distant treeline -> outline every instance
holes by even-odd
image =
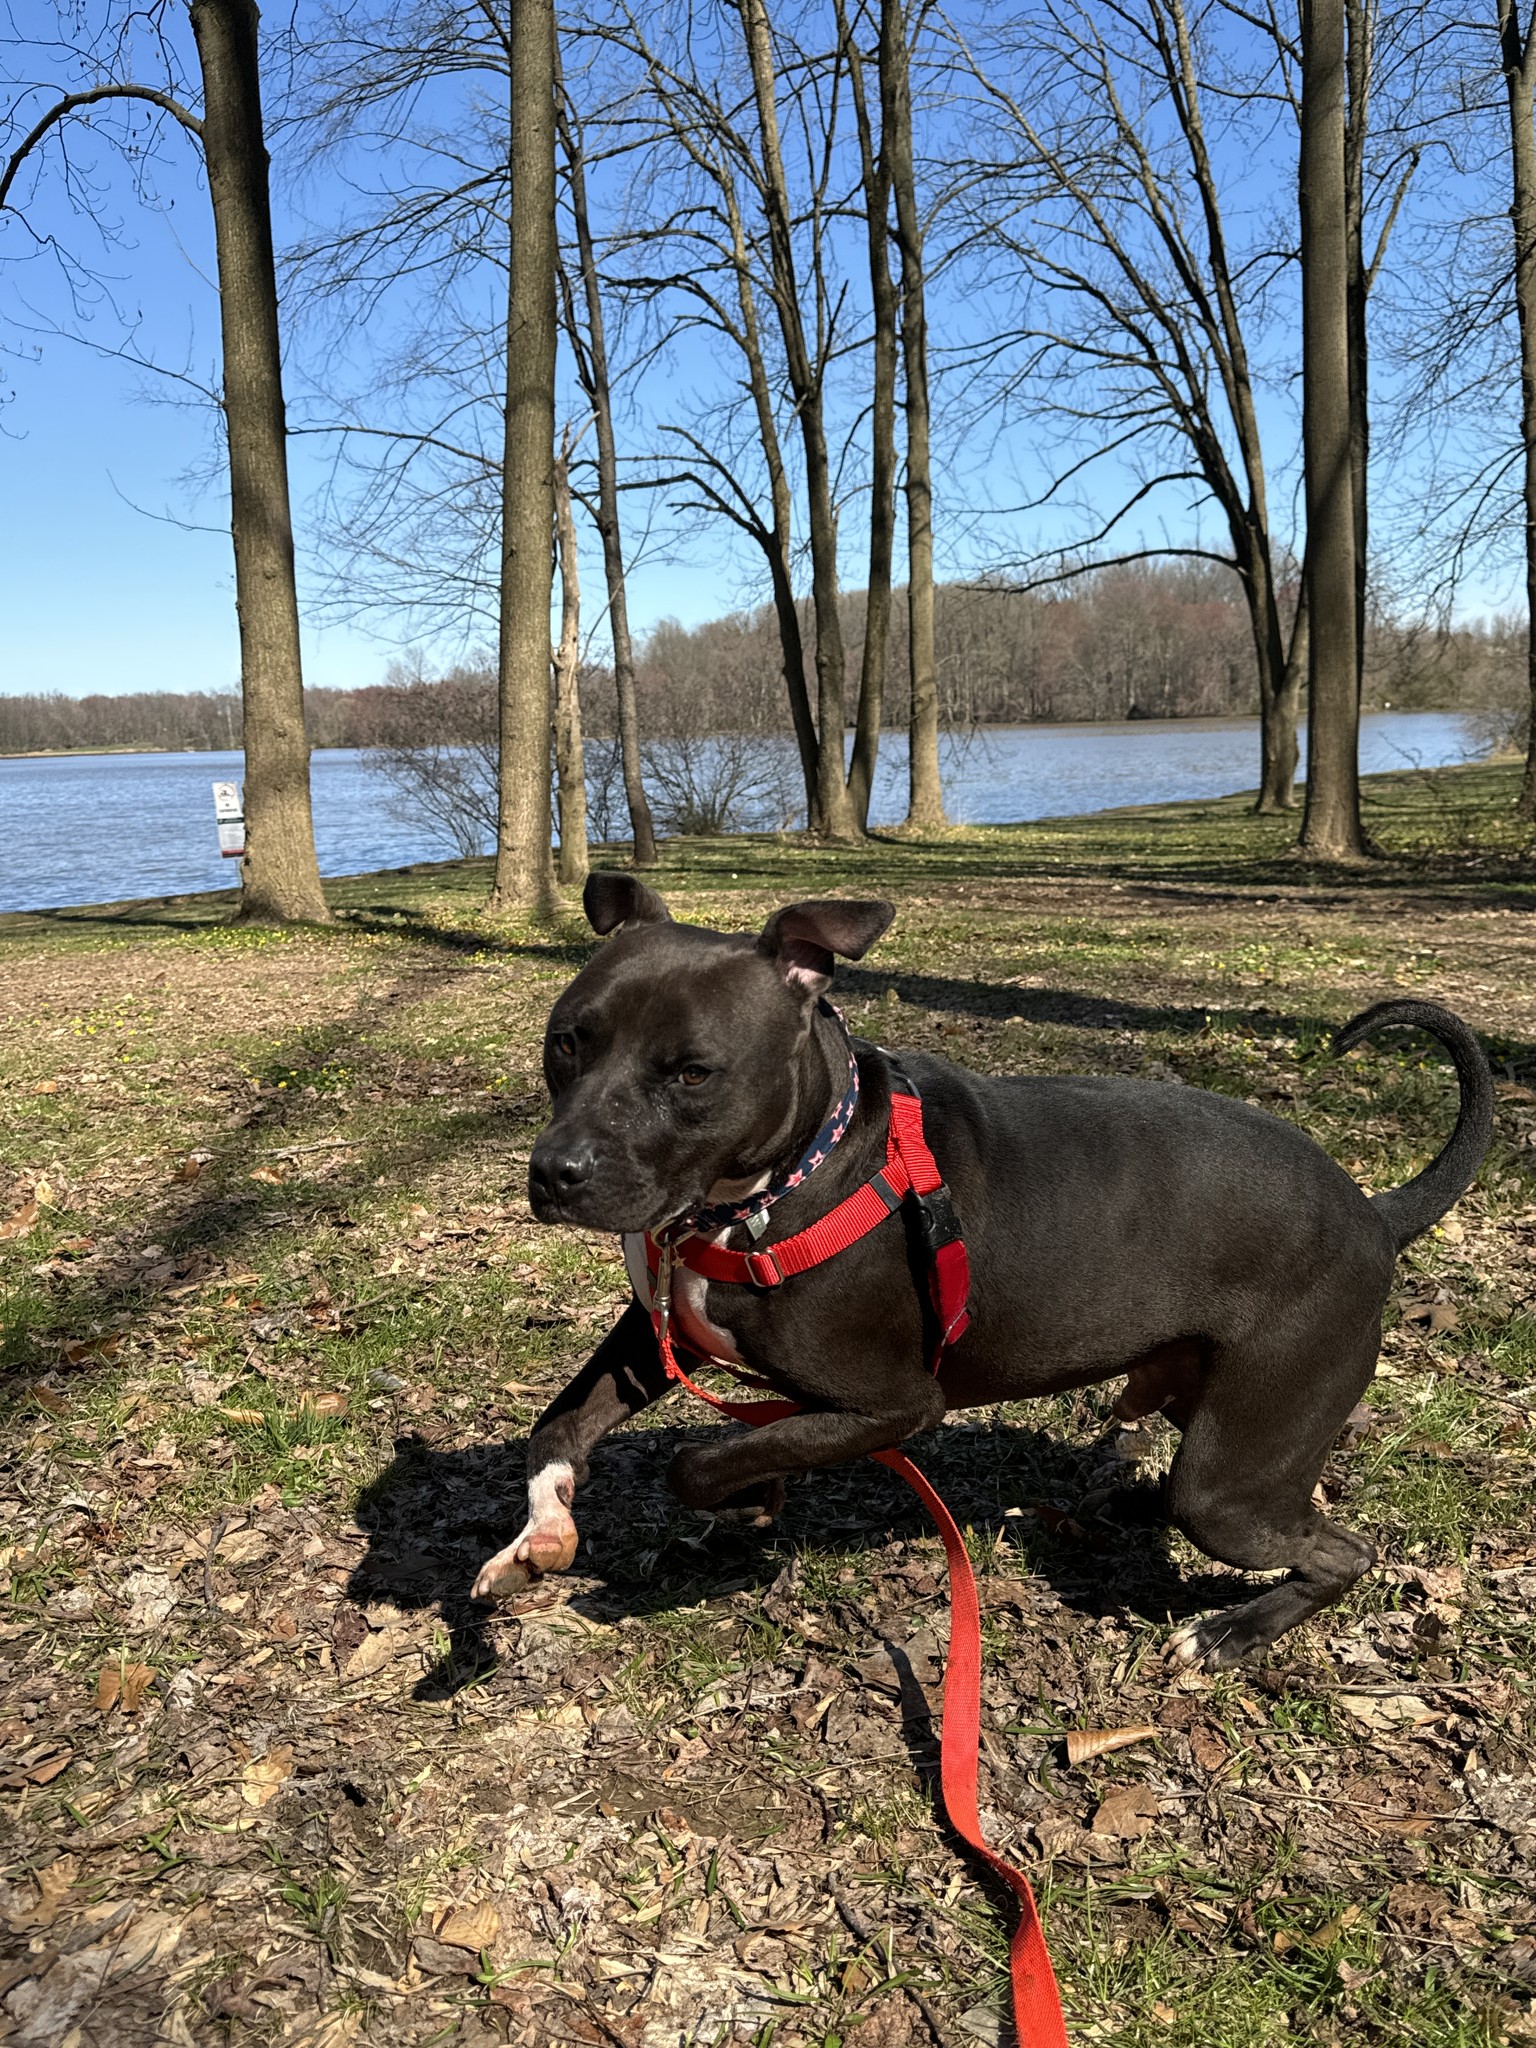
[[[1255,714],[1259,705],[1246,612],[1234,575],[1217,563],[1146,564],[1103,569],[1045,589],[1025,591],[994,582],[941,585],[936,594],[936,635],[943,713],[951,726]],[[663,620],[640,649],[638,684],[643,727],[662,738],[714,731],[776,732],[786,724],[779,635],[766,606],[689,628]],[[0,694],[0,753],[118,748],[160,751],[238,748],[242,725],[237,693]],[[1525,624],[1502,618],[1443,632],[1377,617],[1370,630],[1364,688],[1366,708],[1450,708],[1481,712],[1522,700]],[[492,679],[484,662],[430,681],[420,664],[396,664],[385,684],[347,691],[307,690],[306,715],[312,745],[369,749],[490,740],[494,727]],[[906,610],[899,593],[893,620],[884,713],[892,726],[906,722]],[[590,732],[611,734],[611,677],[594,665],[582,677],[583,708]],[[864,628],[863,593],[843,597],[850,717],[855,702]]]

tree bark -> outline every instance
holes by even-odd
[[[1520,816],[1536,819],[1536,33],[1522,28],[1516,0],[1498,0],[1498,29],[1510,124],[1515,296],[1520,346],[1523,455],[1523,490],[1528,618],[1528,681],[1531,715],[1527,755],[1517,807]]]
[[[1357,754],[1359,702],[1350,369],[1350,311],[1346,174],[1346,63],[1345,0],[1303,0],[1300,208],[1303,311],[1303,423],[1310,630],[1310,683],[1307,798],[1300,847],[1303,854],[1320,859],[1359,859],[1366,854],[1360,819]]]
[[[253,0],[193,0],[190,13],[203,81],[203,142],[215,228],[223,360],[223,406],[228,446],[231,520],[241,655],[247,844],[240,915],[246,919],[329,922],[315,851],[306,734],[267,154],[263,131],[258,52],[259,13]]]
[[[1368,482],[1370,445],[1367,304],[1369,289],[1364,237],[1364,162],[1368,127],[1375,0],[1346,0],[1348,101],[1346,119],[1346,199],[1349,320],[1349,372],[1351,483],[1355,549],[1356,702],[1363,682],[1368,602]]]
[[[806,466],[806,492],[812,571],[812,599],[816,628],[817,714],[817,808],[822,833],[836,841],[852,841],[860,836],[844,775],[845,661],[838,596],[837,534],[823,405],[822,364],[814,362],[807,343],[794,258],[792,218],[777,121],[773,51],[765,0],[740,0],[740,11],[754,92],[761,153],[761,177],[775,299],[790,385],[799,419]]]
[[[773,524],[765,545],[780,642],[782,666],[806,793],[808,825],[813,832],[825,829],[820,810],[819,743],[806,681],[804,644],[799,611],[794,598],[792,567],[792,494],[777,428],[748,261],[745,232],[733,187],[725,186],[743,351],[748,369],[748,382],[769,481]]]
[[[1261,700],[1261,783],[1255,810],[1262,815],[1280,814],[1295,809],[1294,782],[1298,757],[1297,730],[1302,670],[1296,666],[1294,626],[1289,650],[1280,615],[1267,532],[1255,534],[1245,562],[1240,555],[1254,641]],[[1304,618],[1304,602],[1297,616]]]
[[[888,155],[895,206],[901,277],[901,329],[906,435],[906,479],[910,688],[908,825],[926,830],[945,823],[938,747],[939,715],[935,648],[930,423],[923,237],[916,197],[907,26],[902,0],[881,0],[879,54],[881,78],[882,144]]]
[[[838,28],[848,65],[859,138],[873,326],[870,419],[871,448],[869,560],[864,633],[854,747],[849,771],[849,793],[858,829],[866,832],[882,725],[891,611],[896,478],[895,399],[897,364],[897,295],[889,262],[891,167],[883,131],[878,152],[873,141],[860,52],[855,37],[849,32],[842,0],[837,3]]]
[[[554,904],[550,796],[551,669],[550,661],[557,279],[555,204],[555,23],[553,0],[511,0],[511,204],[502,508],[502,559],[498,669],[499,748],[498,837],[495,878],[488,906],[494,910],[549,910]]]
[[[631,827],[633,866],[651,868],[658,861],[654,823],[643,781],[632,639],[627,612],[627,590],[617,484],[617,464],[603,302],[590,225],[581,134],[573,113],[561,103],[557,111],[565,155],[587,320],[585,346],[576,350],[595,421],[598,497],[597,524],[603,551],[622,772]]]
[[[584,883],[588,872],[586,783],[579,689],[580,651],[580,597],[578,547],[569,485],[568,452],[565,448],[556,462],[554,476],[555,534],[561,593],[561,629],[552,657],[554,680],[554,737],[559,809],[559,881],[566,886]]]

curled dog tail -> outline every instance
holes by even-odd
[[[1493,1137],[1494,1090],[1488,1060],[1472,1029],[1450,1010],[1429,1001],[1407,999],[1383,1001],[1342,1026],[1334,1041],[1334,1052],[1343,1054],[1385,1028],[1418,1027],[1437,1039],[1450,1053],[1460,1084],[1459,1112],[1453,1133],[1432,1162],[1411,1181],[1373,1196],[1372,1201],[1393,1234],[1399,1251],[1438,1221],[1470,1186]]]

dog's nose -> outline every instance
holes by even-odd
[[[589,1139],[576,1137],[553,1144],[536,1146],[531,1157],[529,1176],[530,1197],[534,1204],[562,1205],[592,1177],[596,1162],[594,1149]]]

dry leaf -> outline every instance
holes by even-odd
[[[1069,1765],[1077,1766],[1087,1761],[1144,1740],[1155,1739],[1160,1731],[1153,1725],[1138,1725],[1109,1729],[1071,1731],[1066,1737],[1066,1754]]]
[[[40,1209],[38,1203],[34,1198],[22,1206],[0,1225],[0,1240],[16,1239],[26,1235],[36,1226]]]
[[[217,1558],[223,1564],[237,1566],[253,1563],[265,1557],[271,1547],[269,1539],[262,1530],[254,1528],[241,1528],[227,1533],[221,1540],[217,1548]]]
[[[1342,1693],[1337,1697],[1340,1708],[1363,1727],[1374,1732],[1397,1732],[1407,1728],[1422,1726],[1440,1718],[1422,1698],[1408,1693],[1378,1695]]]
[[[299,1405],[301,1411],[332,1417],[339,1417],[347,1414],[349,1402],[347,1394],[343,1392],[329,1392],[315,1393],[307,1392],[301,1395]]]
[[[1224,1767],[1230,1759],[1230,1752],[1226,1742],[1219,1732],[1207,1723],[1195,1722],[1187,1732],[1192,1755],[1198,1766],[1207,1771],[1215,1771]]]
[[[349,1655],[342,1667],[342,1677],[352,1679],[371,1675],[381,1670],[410,1645],[410,1631],[405,1628],[388,1628],[369,1634]]]
[[[49,1927],[56,1918],[77,1877],[77,1859],[71,1855],[61,1855],[37,1875],[39,1899],[30,1916],[31,1923],[39,1927]]]
[[[436,1930],[436,1938],[444,1944],[477,1952],[493,1947],[500,1934],[501,1926],[499,1910],[493,1902],[483,1902],[476,1906],[452,1908],[443,1918]]]
[[[39,1176],[35,1182],[33,1188],[33,1199],[38,1205],[46,1207],[55,1206],[55,1194],[50,1182],[46,1178]]]
[[[60,1084],[57,1079],[38,1081],[32,1092],[39,1095],[50,1095],[58,1093]]]
[[[143,1664],[135,1663],[127,1666],[122,1675],[120,1702],[123,1713],[137,1712],[141,1707],[146,1693],[156,1675],[156,1668]]]
[[[237,1424],[258,1428],[266,1423],[268,1417],[261,1411],[245,1408],[220,1407],[218,1412],[228,1420]]]
[[[186,1157],[172,1177],[176,1183],[193,1183],[199,1178],[205,1161],[193,1155]]]
[[[98,1711],[104,1714],[109,1713],[117,1703],[121,1686],[121,1670],[119,1665],[114,1663],[103,1667],[99,1675],[95,1703]]]
[[[1421,1302],[1410,1305],[1404,1312],[1403,1322],[1421,1327],[1425,1334],[1432,1335],[1459,1329],[1459,1314],[1454,1304],[1447,1302]]]
[[[68,1403],[65,1398],[45,1385],[39,1383],[33,1385],[30,1390],[33,1398],[46,1410],[56,1415],[62,1415],[68,1411]]]
[[[274,1797],[292,1773],[292,1749],[287,1746],[271,1750],[263,1757],[246,1763],[242,1775],[242,1797],[252,1807],[265,1807]]]
[[[1157,1795],[1149,1788],[1142,1785],[1114,1789],[1104,1798],[1090,1825],[1092,1833],[1130,1840],[1138,1838],[1149,1831],[1157,1814]]]
[[[33,1784],[42,1785],[50,1783],[66,1769],[73,1760],[74,1753],[72,1749],[66,1748],[43,1759],[24,1773],[25,1778]]]
[[[253,1181],[278,1186],[283,1185],[283,1177],[280,1173],[269,1167],[258,1167],[250,1172],[248,1178]]]

